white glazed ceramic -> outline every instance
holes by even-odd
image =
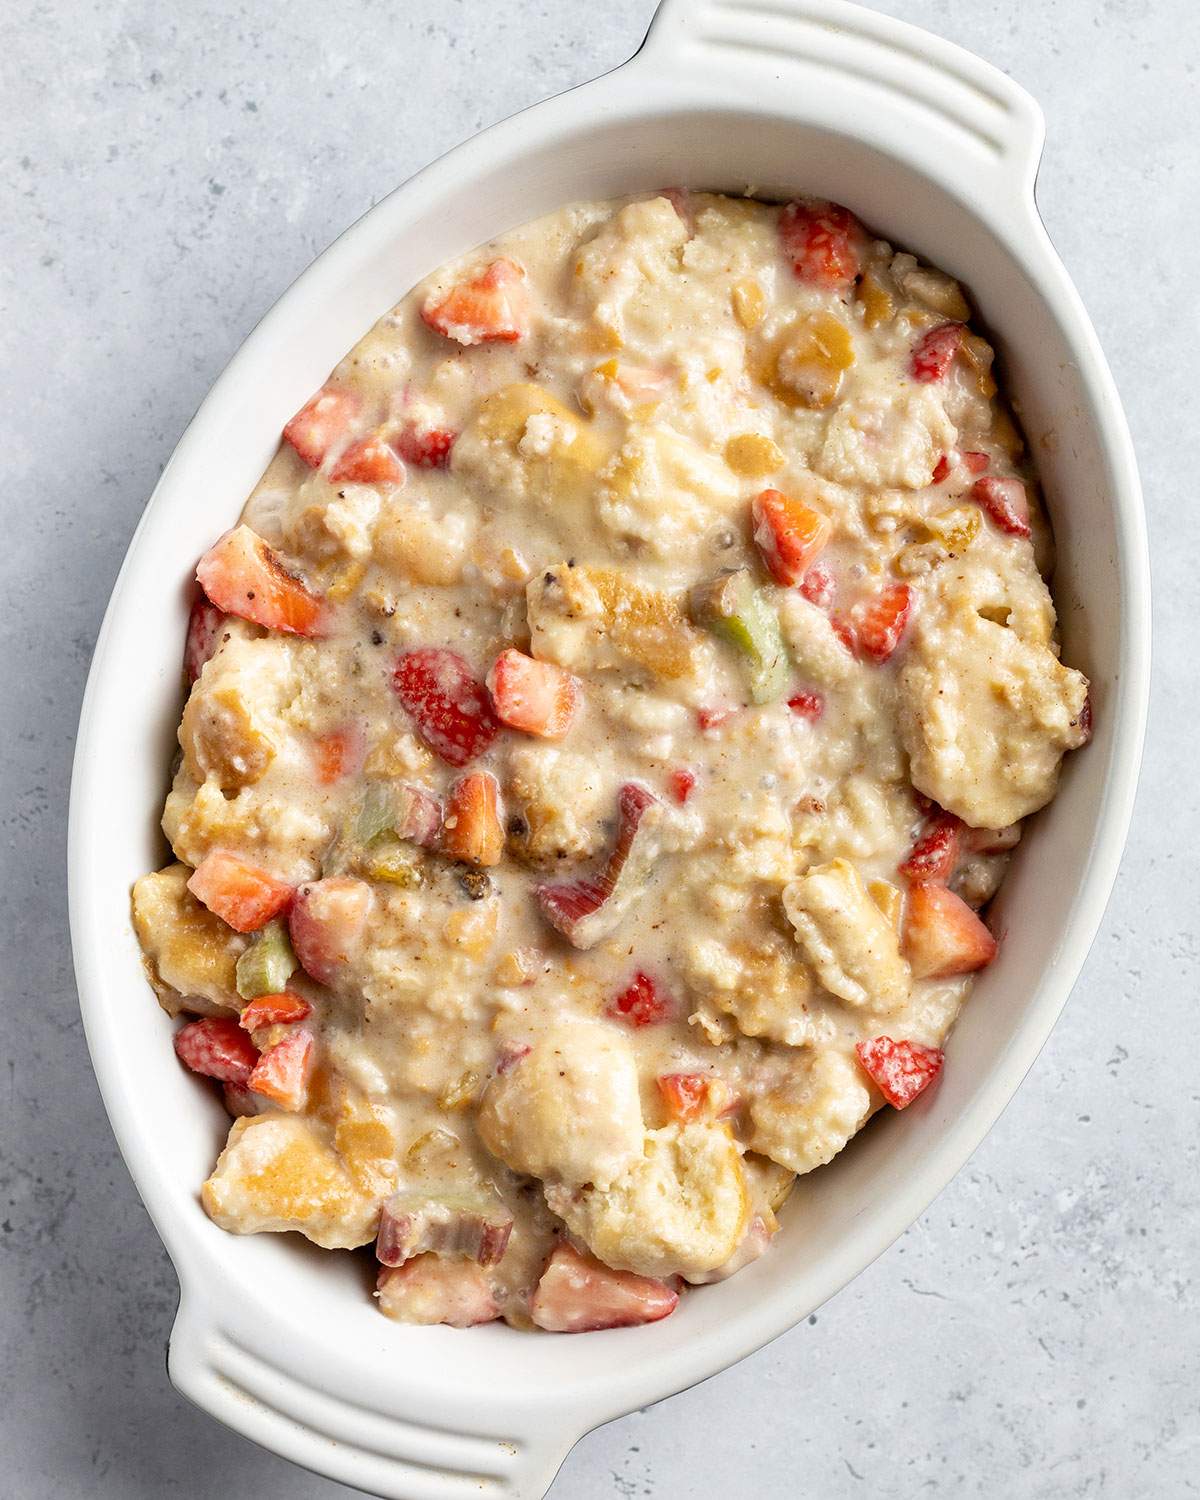
[[[665,0],[642,51],[618,71],[501,124],[457,149],[383,201],[323,255],[265,318],[213,389],[168,464],[130,548],[98,642],[80,728],[70,812],[71,919],[82,1008],[95,1067],[121,1150],[179,1274],[182,1300],[170,1343],[169,1375],[182,1393],[230,1426],[299,1463],[376,1495],[413,1500],[538,1500],[582,1432],[715,1373],[795,1324],[865,1266],[917,1217],[971,1153],[1018,1086],[1064,1004],[1102,916],[1127,830],[1143,733],[1149,650],[1147,556],[1135,463],[1116,393],[1084,311],[1040,224],[1032,194],[1043,131],[1038,106],[1004,75],[941,39],[838,0]],[[499,1324],[466,1332],[396,1326],[376,1313],[360,1260],[314,1251],[294,1236],[228,1237],[206,1219],[196,1196],[228,1125],[214,1092],[173,1064],[170,1023],[149,994],[129,919],[128,887],[165,854],[156,827],[177,718],[187,583],[194,560],[236,514],[275,447],[281,426],[378,316],[433,267],[479,242],[573,199],[610,197],[673,183],[784,198],[799,190],[844,201],[875,229],[963,279],[994,333],[1044,480],[1059,543],[1058,597],[1066,657],[1093,678],[1097,731],[1092,746],[1069,761],[1057,801],[1031,825],[997,907],[1006,938],[999,962],[984,974],[951,1041],[943,1085],[907,1112],[882,1116],[828,1169],[799,1182],[773,1252],[730,1281],[686,1296],[673,1318],[650,1327],[569,1338],[516,1333]]]

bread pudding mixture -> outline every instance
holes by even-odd
[[[234,1125],[202,1197],[210,1217],[232,1233],[296,1230],[329,1249],[375,1245],[382,1311],[404,1322],[511,1322],[561,1332],[645,1322],[670,1314],[684,1287],[726,1277],[768,1248],[793,1177],[827,1164],[880,1106],[905,1107],[938,1076],[944,1041],[976,972],[998,952],[982,916],[1025,819],[1053,796],[1061,756],[1088,738],[1088,682],[1057,655],[1048,530],[1017,431],[957,283],[871,236],[843,207],[676,193],[564,208],[435,273],[378,323],[295,418],[237,525],[202,558],[184,665],[190,687],[163,825],[177,862],[137,882],[133,916],[162,1004],[188,1017],[175,1039],[183,1063],[223,1084]]]

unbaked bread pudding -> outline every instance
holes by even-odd
[[[1089,737],[1088,681],[1060,661],[1047,574],[1051,540],[1019,434],[957,282],[873,237],[844,207],[678,193],[567,207],[441,269],[379,321],[296,416],[237,524],[201,560],[184,661],[189,688],[163,826],[176,861],[136,883],[132,917],[184,1065],[220,1083],[233,1124],[201,1201],[228,1232],[296,1231],[330,1250],[375,1246],[380,1309],[398,1321],[579,1331],[648,1322],[671,1314],[685,1288],[726,1278],[768,1249],[793,1178],[828,1164],[878,1108],[906,1108],[939,1077],[943,1045],[976,972],[998,957],[984,913],[1025,819],[1052,798],[1062,755]]]

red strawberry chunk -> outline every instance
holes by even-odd
[[[695,773],[687,768],[676,768],[669,773],[668,780],[672,795],[681,806],[686,803],[696,785],[697,779]]]
[[[423,787],[404,784],[397,789],[396,802],[395,831],[400,838],[413,842],[423,847],[432,847],[436,844],[442,827],[443,812],[440,800]]]
[[[331,983],[341,968],[353,956],[359,945],[373,899],[370,886],[365,882],[345,876],[332,876],[299,886],[289,914],[289,936],[298,962],[310,977],[322,984]]]
[[[273,1101],[286,1111],[297,1111],[306,1104],[309,1079],[313,1064],[314,1041],[310,1031],[299,1029],[292,1032],[261,1055],[248,1081],[248,1086],[252,1092]]]
[[[531,306],[524,268],[508,258],[501,257],[493,261],[478,274],[455,285],[443,297],[431,296],[422,309],[422,319],[435,331],[466,346],[489,342],[514,342],[529,333]]]
[[[753,537],[774,582],[789,587],[800,582],[832,535],[833,527],[828,517],[775,489],[767,488],[752,501]]]
[[[330,472],[330,481],[374,485],[398,485],[403,483],[405,476],[404,467],[396,453],[379,434],[371,434],[352,443],[343,451]]]
[[[283,431],[283,438],[311,468],[320,468],[330,451],[343,443],[360,407],[359,397],[350,390],[327,386],[320,391],[288,422]]]
[[[218,609],[273,630],[305,636],[319,635],[325,626],[325,602],[288,571],[275,551],[250,528],[243,523],[224,535],[199,562],[195,575],[206,595]]]
[[[508,726],[546,739],[562,739],[569,730],[581,703],[581,686],[578,679],[554,663],[536,660],[515,649],[507,649],[497,657],[487,677],[487,684],[497,717]]]
[[[629,1326],[658,1321],[673,1312],[679,1301],[678,1294],[662,1281],[611,1268],[564,1242],[554,1249],[531,1301],[530,1312],[534,1323],[545,1331],[574,1333]]]
[[[945,377],[962,345],[965,329],[963,324],[956,322],[948,322],[927,330],[913,349],[910,358],[910,372],[913,379],[923,383],[932,383]]]
[[[802,691],[788,699],[788,706],[795,714],[812,722],[819,721],[824,711],[824,699],[819,693],[808,691]]]
[[[785,207],[778,222],[782,246],[796,276],[802,282],[833,288],[848,286],[856,280],[860,267],[860,252],[865,240],[865,232],[856,217],[846,208],[829,202],[792,202]]]
[[[970,497],[983,508],[999,530],[1012,535],[1030,538],[1029,507],[1024,484],[1018,479],[986,475],[976,480],[970,492]]]
[[[909,882],[946,884],[952,874],[959,855],[960,841],[964,826],[959,818],[949,812],[940,812],[926,827],[913,845],[907,857],[899,866],[899,871]]]
[[[990,460],[987,454],[979,451],[963,451],[960,456],[964,465],[970,473],[978,475],[984,472],[987,468]]]
[[[996,940],[980,918],[957,894],[940,884],[915,884],[909,891],[904,933],[905,952],[916,978],[938,978],[954,976],[983,968],[995,958],[998,948]]]
[[[282,991],[277,993],[258,996],[247,1004],[241,1012],[238,1024],[247,1032],[275,1025],[289,1025],[305,1020],[311,1014],[311,1006],[306,999],[290,991]]]
[[[451,791],[442,832],[443,848],[451,857],[480,866],[496,866],[501,860],[505,838],[501,815],[499,783],[490,772],[469,772],[457,781]]]
[[[940,1074],[944,1063],[944,1054],[939,1050],[907,1040],[894,1041],[885,1035],[857,1044],[856,1051],[863,1069],[881,1091],[888,1103],[897,1109],[903,1109],[929,1087]]]
[[[247,1086],[260,1056],[251,1039],[239,1026],[237,1020],[227,1017],[205,1017],[186,1024],[174,1036],[174,1046],[177,1056],[191,1071],[240,1087]]]
[[[360,725],[348,725],[330,731],[318,737],[315,744],[315,768],[317,779],[322,785],[331,785],[347,776],[355,773],[361,768],[365,754],[365,737]]]
[[[948,477],[951,467],[948,456],[944,453],[939,456],[932,473],[931,482],[935,484],[941,483]]]
[[[833,575],[823,564],[817,563],[806,572],[800,584],[800,590],[804,597],[820,608],[828,610],[834,602],[835,586]]]
[[[238,932],[257,931],[287,907],[293,897],[293,887],[277,879],[264,870],[226,851],[212,850],[193,872],[187,883],[189,891],[211,911]]]
[[[719,706],[697,709],[696,716],[698,727],[703,731],[717,728],[731,718],[737,711],[736,706]]]
[[[731,1111],[735,1104],[733,1093],[724,1079],[708,1073],[672,1073],[658,1076],[655,1082],[670,1118],[683,1123],[687,1123],[705,1118],[717,1118]]]
[[[630,983],[609,1005],[606,1013],[613,1019],[622,1020],[635,1029],[662,1021],[671,1016],[675,1008],[669,998],[662,994],[653,978],[639,970]]]
[[[881,663],[889,659],[899,644],[909,620],[913,602],[912,589],[906,584],[894,584],[886,587],[877,595],[856,605],[853,612],[853,635],[854,647],[861,654]]]
[[[500,1309],[484,1270],[474,1261],[426,1253],[415,1257],[396,1267],[383,1267],[377,1280],[377,1292],[382,1312],[397,1321],[422,1325],[445,1324],[459,1329],[492,1321],[499,1317]]]
[[[444,469],[448,467],[453,446],[458,436],[456,432],[441,428],[428,428],[409,423],[393,439],[395,448],[404,460],[415,467],[433,469]]]
[[[619,826],[617,840],[603,870],[597,875],[569,883],[539,885],[533,892],[546,919],[575,947],[586,950],[616,929],[641,893],[661,852],[661,842],[657,835],[663,809],[657,798],[640,783],[625,783],[618,794]]]
[[[486,689],[475,677],[464,657],[448,648],[426,647],[407,652],[397,661],[392,682],[402,705],[431,749],[450,765],[462,767],[488,749],[501,729]]]
[[[184,669],[186,680],[190,687],[198,679],[203,667],[216,651],[226,619],[225,614],[201,594],[193,604],[189,618],[184,651]]]

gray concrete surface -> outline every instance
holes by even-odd
[[[256,1449],[181,1402],[166,1383],[162,1354],[176,1299],[171,1270],[114,1149],[88,1066],[70,970],[63,895],[64,815],[77,706],[108,589],[143,504],[189,415],[253,323],[311,257],[394,183],[481,125],[620,62],[642,36],[654,0],[344,0],[174,0],[8,0],[0,17],[0,425],[3,603],[0,620],[3,1001],[0,1005],[0,1495],[6,1500],[143,1500],[152,1497],[330,1500],[347,1492]],[[1039,193],[1047,222],[1091,310],[1124,394],[1141,454],[1156,552],[1158,654],[1152,730],[1136,826],[1109,917],[1066,1016],[1019,1097],[965,1172],[903,1240],[813,1319],[730,1373],[585,1438],[563,1468],[554,1499],[926,1496],[995,1500],[1186,1496],[1200,1491],[1200,1343],[1194,1288],[1199,1231],[1197,1001],[1196,559],[1200,552],[1195,450],[1200,296],[1197,285],[1200,15],[1191,0],[889,1],[886,8],[941,31],[1010,70],[1044,102],[1051,132]]]

